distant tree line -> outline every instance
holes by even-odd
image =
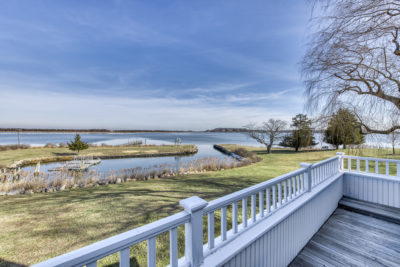
[[[87,133],[132,133],[151,132],[191,132],[193,131],[172,130],[121,130],[99,129],[58,129],[30,128],[0,128],[0,132],[53,132],[70,132],[74,133],[78,132],[83,133],[89,132]]]

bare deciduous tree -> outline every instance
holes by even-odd
[[[284,121],[277,119],[269,119],[268,121],[263,123],[261,127],[258,127],[254,124],[250,124],[244,127],[247,129],[249,137],[266,146],[267,148],[267,154],[271,153],[271,149],[274,142],[279,138],[279,134],[284,130],[286,129],[287,123]]]
[[[302,73],[307,88],[308,106],[312,109],[329,113],[333,113],[340,107],[350,108],[356,112],[357,116],[366,132],[387,134],[395,130],[400,129],[400,125],[390,125],[389,117],[397,115],[400,108],[400,47],[399,43],[400,15],[400,1],[354,0],[339,0],[335,1],[323,1],[325,5],[324,14],[318,21],[320,28],[314,35],[302,63]]]

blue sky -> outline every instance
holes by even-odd
[[[0,127],[80,128],[202,130],[217,127],[240,127],[250,122],[261,122],[271,118],[289,119],[304,109],[303,87],[300,77],[298,64],[305,49],[310,10],[305,1],[109,1],[98,0],[94,1],[14,1],[0,1]]]

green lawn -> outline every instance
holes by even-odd
[[[189,153],[193,153],[197,151],[197,147],[193,145],[148,145],[144,146],[102,146],[90,147],[86,150],[80,151],[79,156],[93,156],[102,158],[113,157],[130,157],[145,156],[168,155],[182,154]],[[71,160],[77,153],[71,152],[68,148],[64,148],[33,147],[33,148],[2,151],[0,151],[0,167],[10,166],[12,164],[17,161],[23,161],[27,163],[46,162],[51,162],[64,160]]]
[[[276,150],[271,154],[265,154],[265,150],[253,148],[263,160],[258,163],[249,166],[223,171],[145,181],[140,181],[89,188],[31,195],[4,196],[0,198],[0,266],[7,266],[13,263],[25,265],[30,265],[131,229],[175,213],[182,210],[178,203],[182,199],[196,195],[209,201],[227,194],[291,171],[298,168],[300,162],[316,162],[335,155],[335,151],[305,152],[295,152],[284,150]],[[166,265],[168,261],[168,235],[164,234],[157,238],[157,257],[160,263]],[[144,241],[131,249],[133,265],[145,266],[146,260],[146,245]],[[113,255],[101,261],[100,265],[112,265],[118,262],[118,255]],[[180,251],[181,255],[183,250],[183,226],[179,228]]]

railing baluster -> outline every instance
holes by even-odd
[[[318,174],[317,178],[318,176],[318,180],[317,184],[319,184],[322,178],[322,174],[321,167],[318,167],[317,170]]]
[[[86,264],[86,267],[97,267],[97,259],[96,261]]]
[[[305,173],[301,174],[301,184],[302,192],[306,191],[305,190],[305,174],[303,174]]]
[[[287,189],[287,181],[285,180],[283,181],[284,191],[284,203],[286,204],[288,202]]]
[[[319,166],[321,167],[318,167],[319,172],[320,176],[319,174],[319,179],[318,184],[323,180],[324,174],[323,170],[323,166]]]
[[[119,260],[119,266],[122,267],[129,267],[130,265],[130,249],[129,247],[120,251]]]
[[[150,267],[156,267],[156,237],[153,237],[147,240],[147,266]]]
[[[293,199],[292,198],[292,178],[291,176],[288,180],[289,188],[288,192],[289,196],[289,200]]]
[[[242,200],[242,215],[243,227],[247,227],[247,197],[243,199]]]
[[[360,170],[360,161],[358,157],[357,159],[357,172],[361,171]]]
[[[326,166],[326,177],[325,178],[329,177],[331,173],[331,166],[332,162],[328,162],[328,164]]]
[[[276,202],[276,185],[273,185],[272,188],[272,193],[273,191],[272,197],[273,197],[272,201],[273,205],[272,204],[274,211],[277,207]]]
[[[227,208],[226,206],[221,209],[221,231],[222,241],[225,241],[227,238]]]
[[[300,190],[299,175],[296,175],[296,195],[299,195],[300,193],[299,188]]]
[[[261,217],[264,217],[264,192],[263,190],[259,192],[259,212]]]
[[[385,163],[386,167],[385,170],[386,168],[386,175],[389,175],[389,161],[386,160],[386,165]]]
[[[333,166],[334,162],[329,162],[327,165],[327,176],[329,177],[332,173]]]
[[[173,267],[178,267],[178,230],[175,226],[175,228],[173,228],[169,231],[170,233],[170,266]]]
[[[277,191],[278,189],[278,207],[282,206],[282,188],[281,188],[282,186],[280,181],[278,184]]]
[[[379,161],[377,160],[375,160],[375,170],[376,174],[379,174]]]
[[[397,176],[400,176],[400,163],[397,163]]]
[[[351,171],[351,159],[349,156],[348,161],[348,171]]]
[[[369,161],[367,158],[366,163],[366,172],[369,173]]]
[[[251,214],[252,222],[254,223],[256,220],[256,196],[257,195],[253,194],[251,196]]]
[[[269,191],[272,190],[268,187],[266,190],[266,197],[267,213],[268,215],[271,211],[271,205],[270,196],[271,192]]]
[[[318,178],[318,185],[320,183],[323,177],[323,166],[319,166],[317,169],[319,173]]]
[[[236,234],[238,231],[238,205],[236,201],[234,203],[233,201],[232,208],[232,228],[234,233]]]
[[[213,210],[212,212],[208,213],[207,217],[208,229],[207,233],[208,235],[208,247],[209,249],[213,249],[214,247],[214,222],[215,218]]]

